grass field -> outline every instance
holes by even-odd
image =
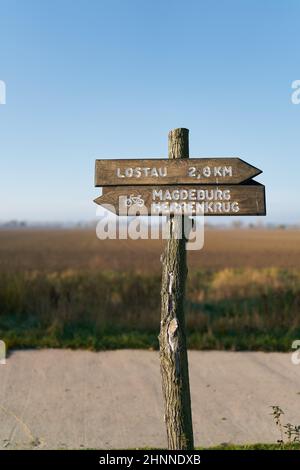
[[[80,229],[76,230],[28,230],[0,230],[0,271],[45,271],[49,272],[67,270],[97,270],[146,273],[151,274],[161,274],[160,256],[164,242],[157,240],[109,240],[101,241],[96,238],[95,230]],[[204,250],[190,252],[188,262],[190,270],[236,268],[257,268],[274,267],[287,269],[294,268],[300,268],[300,230],[266,230],[262,229],[220,230],[206,229]]]
[[[228,444],[215,447],[212,447],[207,449],[203,449],[199,448],[198,450],[252,450],[256,451],[263,450],[282,450],[286,451],[289,450],[300,450],[300,443],[294,443],[280,444],[276,443],[278,444],[262,444],[236,445],[232,445]]]
[[[242,445],[226,444],[218,446],[206,448],[198,447],[194,450],[208,451],[215,450],[227,450],[231,451],[236,450],[244,450],[248,451],[252,450],[256,451],[265,450],[272,450],[270,451],[279,450],[285,450],[283,451],[292,450],[300,450],[300,443],[287,443],[283,444],[279,443],[269,444],[250,444]],[[135,449],[138,450],[143,450],[141,449]]]
[[[162,241],[99,241],[93,230],[25,230],[0,230],[0,338],[5,340],[9,347],[67,347],[97,349],[104,349],[128,347],[135,348],[158,348],[157,338],[160,319],[160,256],[162,249]],[[204,250],[189,253],[189,275],[187,285],[187,302],[186,306],[189,348],[197,349],[214,349],[282,351],[290,350],[292,341],[300,338],[300,231],[294,230],[207,230]]]

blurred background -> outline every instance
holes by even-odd
[[[300,77],[297,49],[300,37],[299,21],[300,5],[298,1],[244,0],[171,2],[127,0],[76,1],[0,0],[0,78],[6,85],[6,104],[0,105],[0,198],[0,335],[10,347],[64,346],[100,349],[127,347],[158,348],[161,241],[138,241],[98,240],[95,233],[96,207],[92,200],[100,193],[93,183],[95,158],[132,158],[167,157],[167,134],[172,127],[190,128],[190,155],[194,157],[209,156],[238,156],[264,171],[257,179],[266,185],[268,217],[208,218],[204,249],[189,256],[187,319],[190,347],[197,349],[234,349],[289,350],[292,340],[300,336],[300,288],[299,139],[300,105],[292,103],[292,83]]]

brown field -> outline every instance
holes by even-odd
[[[147,240],[142,241],[98,240],[94,230],[33,230],[26,229],[12,231],[0,230],[0,338],[4,339],[9,347],[69,347],[95,349],[138,348],[158,348],[157,338],[160,321],[160,278],[161,268],[160,257],[164,242]],[[187,285],[186,314],[189,347],[195,349],[222,349],[239,350],[289,351],[293,341],[300,338],[300,230],[207,229],[205,247],[200,251],[188,252],[189,273]]]
[[[41,271],[82,270],[109,270],[126,272],[131,271],[150,274],[161,272],[160,256],[164,242],[148,240],[97,240],[94,229],[50,230],[26,230],[0,230],[0,271],[27,271],[36,270]],[[300,268],[300,230],[232,229],[207,229],[205,235],[205,245],[203,250],[190,252],[188,261],[190,269],[195,270],[209,269],[216,270],[227,268],[263,268],[268,267],[287,268]]]

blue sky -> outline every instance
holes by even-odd
[[[0,143],[1,199],[0,220],[21,219],[32,221],[73,221],[94,219],[96,207],[92,201],[100,192],[93,184],[95,158],[167,157],[167,132],[174,127],[190,128],[190,156],[237,155],[265,171],[257,179],[267,186],[268,222],[300,222],[298,203],[300,180],[299,138],[300,106],[291,103],[291,83],[300,77],[299,45],[300,41],[300,2],[295,0],[184,1],[170,0],[84,0],[0,0],[0,79],[7,83],[7,105],[0,105]]]

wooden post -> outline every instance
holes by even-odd
[[[172,450],[190,450],[194,449],[189,379],[186,341],[184,308],[185,292],[185,285],[187,273],[186,252],[186,242],[183,229],[184,217],[179,215],[169,218],[169,237],[162,259],[161,314],[161,326],[159,338],[160,346],[160,358],[163,392],[165,408],[165,421],[167,430],[168,448]],[[170,159],[176,159],[189,158],[188,129],[181,128],[170,131],[169,136],[169,150],[168,155]],[[182,233],[182,237],[176,238],[177,232]]]

